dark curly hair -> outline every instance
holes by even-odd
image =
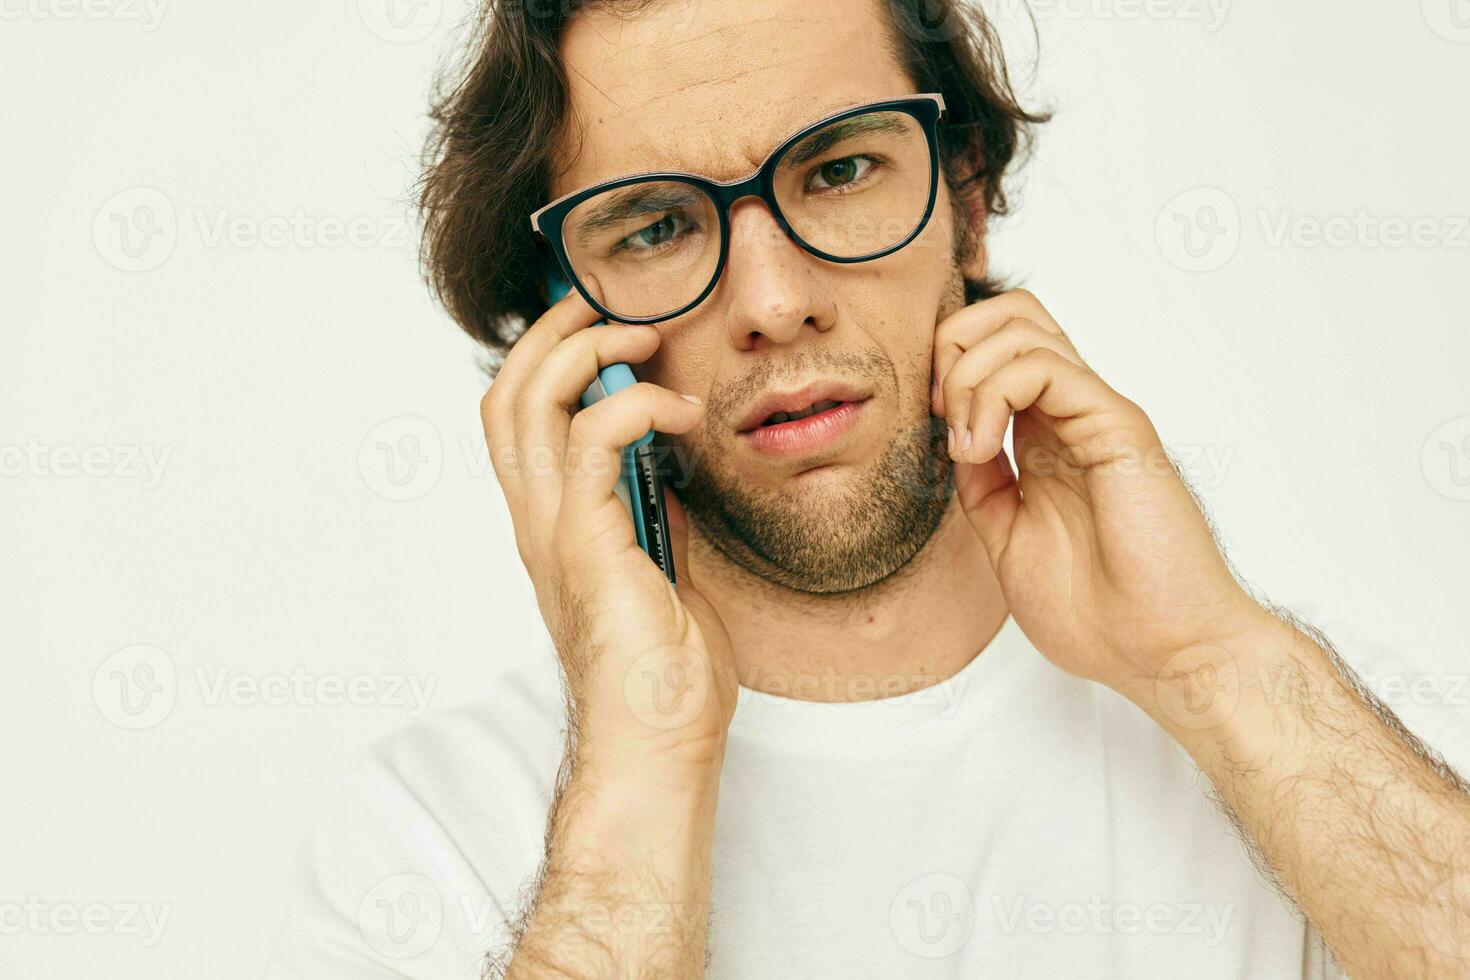
[[[638,11],[654,0],[486,0],[460,63],[443,73],[435,90],[430,115],[434,125],[425,148],[418,203],[423,219],[422,257],[426,279],[453,318],[488,350],[492,374],[517,338],[548,309],[538,272],[543,263],[554,262],[551,251],[531,230],[527,216],[550,198],[551,157],[568,103],[568,86],[558,47],[561,32],[576,12],[588,6]],[[979,190],[990,216],[1007,212],[1002,176],[1028,143],[1032,127],[1049,117],[1023,109],[1014,92],[997,33],[973,0],[872,0],[888,7],[890,46],[919,89],[943,93],[948,118],[940,128],[941,157],[956,216],[957,252],[964,255],[982,229],[971,229],[960,195]],[[998,282],[966,281],[966,303],[996,294]]]

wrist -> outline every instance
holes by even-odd
[[[720,766],[693,763],[607,745],[583,745],[577,747],[565,763],[567,774],[557,805],[554,829],[562,854],[574,865],[607,869],[638,868],[657,872],[661,877],[676,881],[707,866],[718,798]]]
[[[1264,715],[1272,715],[1299,695],[1291,693],[1304,686],[1321,691],[1323,681],[1318,666],[1330,667],[1315,644],[1288,624],[1253,603],[1231,629],[1183,647],[1167,656],[1152,675],[1140,676],[1118,689],[1193,754],[1207,745],[1233,751],[1243,750],[1266,728],[1273,727]]]
[[[717,789],[725,753],[725,733],[712,733],[705,737],[650,738],[645,733],[590,733],[584,729],[579,732],[568,758],[571,775],[602,786],[628,786],[646,791],[672,794],[682,797],[695,797],[710,793]]]
[[[710,769],[719,771],[733,711],[732,698],[722,695],[723,687],[733,687],[733,680],[722,686],[722,678],[706,655],[686,644],[663,644],[631,657],[604,652],[597,659],[597,669],[570,690],[572,721],[578,757],[596,752],[607,757],[611,765],[626,765],[637,772],[649,766],[670,776],[683,769],[700,778]]]

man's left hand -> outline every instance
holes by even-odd
[[[1037,648],[1060,668],[1128,693],[1150,690],[1169,660],[1183,651],[1225,644],[1246,633],[1280,625],[1235,581],[1195,500],[1172,463],[1146,413],[1092,372],[1056,321],[1030,292],[1014,291],[964,307],[935,328],[933,413],[949,422],[957,492],[965,513],[986,547],[1012,615]],[[1004,450],[1005,433],[1013,415],[1015,468]]]

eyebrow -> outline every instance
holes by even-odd
[[[702,194],[691,187],[687,188],[671,183],[646,183],[608,192],[593,199],[596,203],[584,219],[577,223],[576,243],[585,246],[592,237],[605,229],[641,215],[658,213],[688,204]]]
[[[824,128],[788,150],[779,163],[783,168],[798,166],[815,158],[834,146],[848,139],[861,135],[873,133],[889,133],[906,136],[910,131],[892,112],[875,112],[843,120]]]

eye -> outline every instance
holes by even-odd
[[[671,211],[655,222],[625,237],[619,244],[619,249],[626,249],[632,252],[655,250],[671,241],[682,232],[686,232],[692,226],[683,212]]]
[[[814,170],[807,186],[807,190],[829,190],[836,189],[856,183],[870,171],[875,164],[871,158],[864,156],[848,156],[823,163]],[[814,186],[814,182],[819,179],[826,182],[826,187]]]

